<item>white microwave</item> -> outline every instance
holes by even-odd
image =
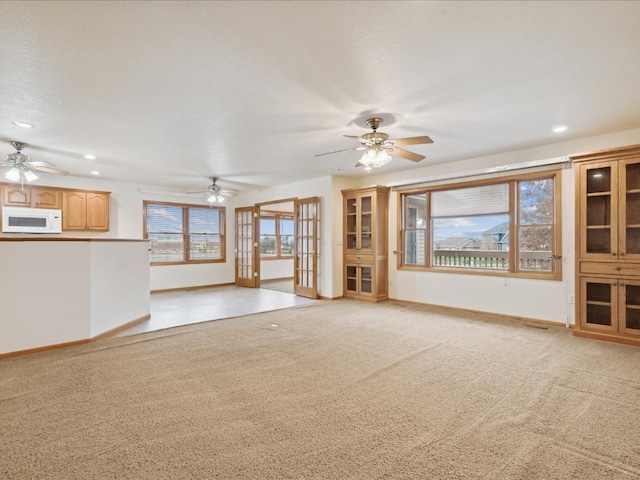
[[[49,209],[18,207],[2,207],[2,233],[48,233],[50,234],[61,233],[62,229],[62,212],[58,209]]]

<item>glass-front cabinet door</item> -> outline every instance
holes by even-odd
[[[345,249],[357,253],[372,253],[373,245],[373,217],[374,201],[373,196],[369,194],[360,196],[350,197],[345,199],[346,237],[346,242]]]
[[[620,190],[619,206],[620,218],[619,258],[630,260],[640,260],[640,159],[634,159],[619,162],[620,176],[619,186]]]
[[[618,332],[618,318],[617,311],[618,307],[617,294],[617,280],[613,279],[580,277],[581,316],[580,321],[581,327],[589,330],[616,333]]]
[[[604,162],[580,165],[581,202],[584,202],[580,210],[581,216],[579,223],[583,231],[580,254],[582,258],[599,259],[616,259],[618,251],[617,240],[617,196],[614,190],[617,183],[617,165]]]
[[[347,264],[345,267],[345,287],[346,293],[361,296],[372,296],[373,292],[373,265],[357,264]]]
[[[630,280],[620,279],[619,284],[620,310],[621,315],[619,328],[621,332],[630,335],[640,336],[640,279],[636,280]]]

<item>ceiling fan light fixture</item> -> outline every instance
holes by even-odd
[[[24,177],[27,182],[31,182],[39,178],[36,174],[29,170],[25,170],[22,172]]]
[[[383,166],[390,162],[392,158],[386,150],[378,147],[379,148],[371,148],[366,151],[363,155],[359,162],[366,167],[373,168],[378,168]]]
[[[5,178],[10,181],[15,182],[19,181],[21,177],[21,173],[19,169],[15,167],[13,167],[5,174]]]
[[[207,194],[206,201],[211,204],[219,203],[223,203],[224,201],[224,197],[218,192],[213,192],[209,194]]]

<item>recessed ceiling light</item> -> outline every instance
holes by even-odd
[[[91,171],[90,173],[93,175],[100,175],[100,172],[98,171]]]
[[[26,122],[16,121],[15,121],[11,123],[22,128],[34,128],[34,125]]]
[[[566,126],[568,125],[558,125],[553,128],[553,132],[556,133],[560,133],[566,131],[568,127]]]
[[[96,156],[91,154],[88,154],[84,155],[84,158],[91,160],[95,160],[96,158]]]

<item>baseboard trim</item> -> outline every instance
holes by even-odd
[[[89,339],[80,340],[45,346],[5,353],[0,353],[0,360],[21,356],[44,352],[46,351],[53,350],[90,343],[92,341]]]
[[[90,338],[75,341],[49,345],[28,349],[4,353],[0,353],[0,360],[38,353],[90,343],[110,337],[120,332],[143,322],[151,318],[150,313],[141,317],[98,335]]]
[[[440,305],[405,300],[393,298],[389,298],[389,301],[402,303],[420,306],[424,306],[441,309],[446,311],[466,313],[481,315],[487,316],[487,315],[503,319],[548,326],[563,327],[573,329],[573,325],[568,326],[563,323],[546,320],[532,318],[491,312]]]
[[[336,297],[324,296],[320,295],[319,294],[318,299],[325,300],[337,300],[343,298],[342,296],[334,296]]]
[[[111,337],[120,332],[137,325],[152,318],[150,314],[146,314],[146,315],[117,327],[108,331],[102,333],[96,336],[90,338],[90,342],[96,341]]]

